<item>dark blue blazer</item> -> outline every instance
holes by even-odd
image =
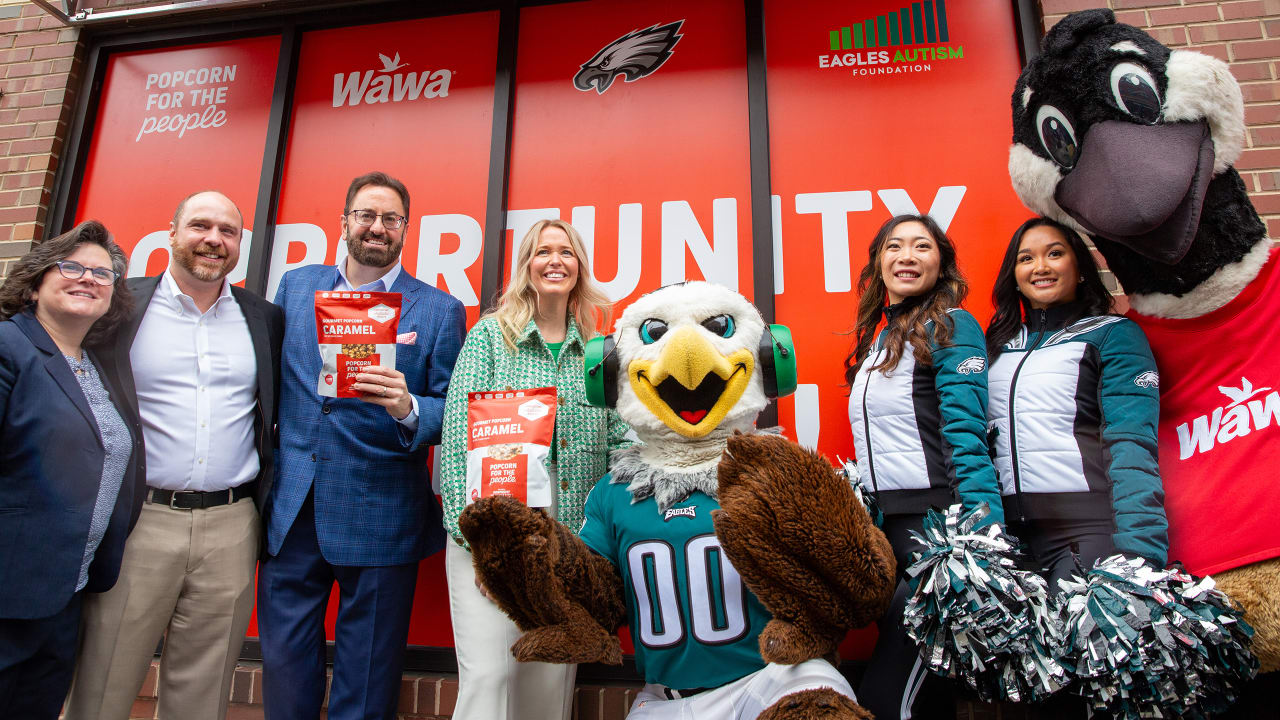
[[[340,277],[335,266],[311,265],[284,274],[275,299],[285,314],[276,480],[271,494],[267,552],[276,556],[308,493],[314,491],[316,533],[324,559],[335,566],[383,566],[413,563],[443,548],[442,511],[432,492],[428,461],[429,445],[439,443],[447,384],[465,335],[465,312],[459,300],[402,272],[389,290],[403,294],[398,333],[417,333],[414,343],[397,345],[396,369],[404,374],[409,391],[416,397],[419,411],[418,427],[411,437],[382,407],[352,398],[325,398],[316,393],[321,360],[318,348],[314,307],[315,292],[332,290]]]
[[[0,323],[0,618],[29,619],[47,617],[63,609],[75,592],[103,469],[105,452],[96,420],[73,373],[52,339],[29,311]],[[125,540],[140,510],[144,479],[138,468],[143,454],[140,437],[127,422],[133,442],[132,454],[108,528],[90,567],[87,591],[100,592],[110,589],[117,581]],[[122,418],[127,418],[122,394],[94,352],[89,351]]]

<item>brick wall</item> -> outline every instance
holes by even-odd
[[[1040,0],[1044,30],[1050,28],[1067,13],[1088,8],[1109,7],[1115,11],[1118,21],[1142,28],[1166,46],[1203,52],[1228,62],[1243,91],[1247,129],[1246,147],[1235,166],[1242,176],[1257,210],[1267,224],[1268,234],[1274,241],[1280,239],[1280,67],[1280,0],[1232,0],[1224,2],[1187,0]]]
[[[30,248],[31,241],[42,239],[58,159],[61,154],[74,97],[68,88],[76,88],[84,52],[78,30],[64,27],[38,7],[26,1],[0,0],[0,128],[0,277],[7,275],[8,266]]]

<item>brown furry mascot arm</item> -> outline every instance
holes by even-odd
[[[825,459],[780,436],[734,434],[719,466],[719,500],[722,509],[714,513],[716,532],[735,569],[773,615],[759,639],[765,661],[792,664],[832,653],[849,630],[877,620],[888,607],[895,585],[896,564],[889,543],[858,502],[851,487]]]
[[[561,663],[599,662],[621,664],[621,650],[615,631],[625,618],[622,581],[614,567],[543,511],[530,508],[511,498],[496,497],[480,499],[460,515],[459,528],[471,546],[476,576],[499,606],[525,634],[511,648],[516,660]]]

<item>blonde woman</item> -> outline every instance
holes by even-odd
[[[445,548],[454,639],[459,669],[459,688],[454,720],[499,720],[518,717],[569,718],[576,666],[516,662],[508,650],[520,634],[515,626],[476,586],[470,553],[465,547],[456,521],[466,505],[467,398],[469,392],[556,386],[558,397],[553,448],[547,463],[552,474],[553,505],[546,509],[576,534],[583,522],[583,508],[589,491],[606,471],[608,452],[628,444],[623,438],[628,428],[613,411],[589,406],[584,395],[583,351],[586,340],[596,334],[598,322],[607,321],[609,302],[591,278],[586,248],[578,231],[562,220],[538,221],[522,239],[512,278],[497,307],[481,318],[468,334],[456,363],[446,399],[440,471],[445,527],[455,541]]]

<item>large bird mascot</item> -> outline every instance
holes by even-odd
[[[1170,536],[1170,557],[1198,575],[1212,574],[1221,589],[1245,610],[1245,618],[1256,631],[1253,648],[1264,673],[1280,668],[1280,445],[1280,261],[1233,165],[1241,153],[1245,135],[1241,91],[1225,63],[1201,53],[1167,48],[1137,28],[1116,23],[1111,10],[1089,10],[1067,16],[1047,33],[1041,53],[1022,71],[1012,99],[1014,140],[1008,164],[1014,188],[1028,208],[1088,233],[1129,296],[1132,317],[1145,329],[1158,365],[1161,394],[1159,449]]]
[[[473,549],[478,579],[524,633],[511,650],[517,659],[556,662],[621,662],[616,627],[627,622],[645,683],[629,718],[685,717],[739,719],[870,718],[854,701],[852,689],[827,659],[847,630],[878,619],[891,599],[895,570],[892,552],[847,483],[824,459],[777,435],[754,430],[755,419],[771,397],[794,390],[796,359],[785,328],[765,324],[756,308],[732,290],[700,281],[667,286],[642,297],[624,311],[612,336],[593,340],[587,349],[587,390],[594,403],[614,405],[644,443],[614,454],[611,470],[590,493],[580,538],[539,511],[507,498],[483,498],[464,511],[459,526]]]

